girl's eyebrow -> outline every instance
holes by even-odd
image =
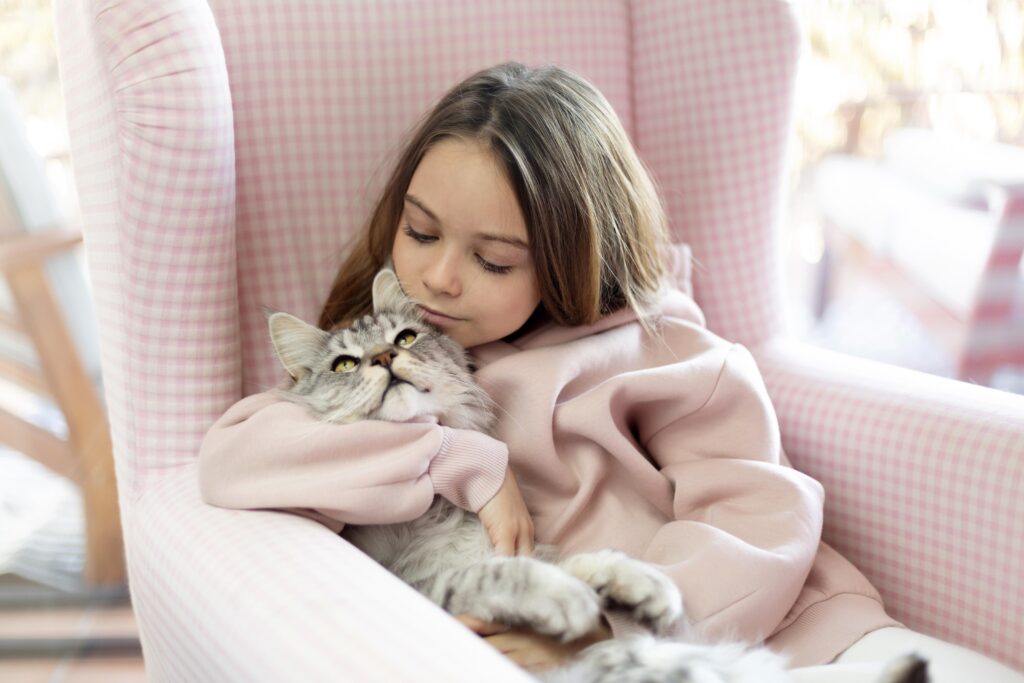
[[[478,233],[474,236],[489,241],[494,241],[504,243],[514,247],[520,248],[526,250],[530,249],[528,244],[519,238],[504,235],[485,233]],[[411,194],[406,194],[405,201],[414,205],[422,211],[434,222],[439,225],[443,224],[434,212],[420,199]]]

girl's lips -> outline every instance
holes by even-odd
[[[449,324],[463,320],[461,319],[443,314],[428,308],[420,304],[418,307],[424,318],[429,322],[435,324]]]

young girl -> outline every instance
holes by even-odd
[[[839,657],[883,660],[915,647],[933,661],[933,680],[995,680],[1013,673],[982,657],[908,631],[885,614],[879,595],[859,572],[820,539],[824,495],[820,484],[786,465],[772,406],[750,353],[708,332],[697,304],[674,286],[671,266],[686,255],[668,243],[666,221],[654,186],[608,102],[587,81],[555,67],[534,70],[512,62],[478,73],[453,88],[418,127],[389,180],[369,222],[339,271],[318,322],[326,330],[370,312],[372,277],[389,262],[425,318],[471,351],[479,381],[500,407],[499,424],[493,436],[421,422],[318,425],[302,409],[267,392],[240,400],[209,430],[200,453],[200,485],[206,502],[230,508],[280,508],[307,515],[337,531],[345,524],[394,523],[421,516],[436,494],[479,514],[500,554],[530,553],[536,539],[571,552],[613,547],[660,566],[682,590],[688,617],[710,634],[760,641],[788,655],[794,667],[823,664]],[[562,645],[546,637],[462,618],[463,622],[528,670],[551,666],[615,629],[604,628],[583,642]]]

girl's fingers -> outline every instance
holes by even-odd
[[[469,629],[482,636],[488,636],[503,633],[509,629],[508,625],[492,622],[487,622],[466,614],[459,614],[454,617]]]
[[[519,555],[532,555],[534,547],[532,538],[528,535],[521,535],[517,540],[517,550]]]
[[[515,543],[513,538],[508,536],[503,536],[495,541],[495,552],[497,555],[508,556],[514,555],[515,547]]]
[[[509,631],[485,638],[489,644],[518,665],[531,671],[538,672],[556,665],[573,653],[552,638],[531,632],[525,632],[517,630],[507,630]]]

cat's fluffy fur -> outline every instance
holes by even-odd
[[[533,557],[497,557],[478,517],[438,496],[424,515],[406,523],[376,526],[347,526],[341,535],[450,613],[524,627],[571,642],[597,629],[602,610],[619,610],[654,634],[663,634],[683,618],[683,603],[677,587],[659,569],[611,549],[559,559],[553,548],[540,546]],[[459,345],[423,321],[414,305],[405,297],[393,272],[380,272],[373,284],[374,311],[340,332],[328,333],[285,313],[268,313],[270,332],[276,353],[294,381],[284,395],[306,407],[318,419],[341,424],[366,419],[406,421],[430,415],[449,427],[487,432],[495,419],[492,401],[473,379],[468,356]],[[568,666],[542,675],[551,681],[647,681],[770,682],[787,680],[783,659],[766,649],[733,644],[705,644],[645,636],[603,641],[582,651]]]

